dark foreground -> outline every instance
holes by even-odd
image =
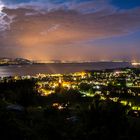
[[[60,85],[56,87],[54,93],[46,96],[42,96],[37,90],[36,84],[39,80],[32,78],[34,79],[22,80],[24,79],[14,80],[5,80],[0,83],[0,139],[5,140],[15,139],[22,140],[51,140],[55,139],[64,140],[101,140],[105,139],[122,140],[136,140],[140,138],[140,125],[139,110],[133,110],[128,104],[124,105],[120,101],[123,97],[120,95],[116,95],[117,93],[114,89],[114,94],[108,95],[103,100],[101,95],[92,93],[94,96],[88,97],[90,96],[83,97],[80,91],[91,91],[92,87],[87,87],[90,85],[83,84],[85,85],[79,84],[79,90],[70,88],[69,89],[65,88]],[[114,97],[121,98],[115,102],[111,100]],[[131,96],[126,93],[126,97],[130,99],[134,98],[131,94]],[[108,90],[111,90],[114,85],[108,85]],[[127,90],[124,90],[125,86],[123,84],[120,88],[127,92]]]

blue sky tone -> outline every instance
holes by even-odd
[[[121,60],[140,60],[140,0],[0,0],[0,57],[24,57],[29,59],[48,60],[54,59],[69,60]]]
[[[129,9],[133,8],[138,7],[140,6],[140,0],[111,0],[111,4],[112,4],[117,7],[121,9]]]

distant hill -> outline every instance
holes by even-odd
[[[32,64],[32,62],[30,60],[22,58],[9,58],[3,57],[5,58],[0,58],[0,65],[12,65],[25,64]]]

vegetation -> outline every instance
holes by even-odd
[[[35,89],[35,80],[22,80],[12,81],[0,83],[0,133],[1,139],[5,140],[9,139],[32,140],[50,140],[54,139],[65,140],[78,140],[109,139],[122,140],[131,139],[135,140],[139,138],[140,134],[140,119],[129,116],[128,115],[129,106],[124,106],[118,102],[114,102],[109,99],[105,100],[101,100],[101,95],[96,95],[93,97],[85,97],[84,99],[78,90],[70,89],[65,89],[59,86],[55,93],[48,96],[40,96]],[[83,91],[89,90],[90,86],[81,84],[80,87]]]

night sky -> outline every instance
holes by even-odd
[[[0,57],[21,57],[29,59],[42,60],[50,60],[54,59],[67,60],[73,61],[74,60],[92,60],[96,61],[101,60],[140,60],[140,0],[0,0]]]

